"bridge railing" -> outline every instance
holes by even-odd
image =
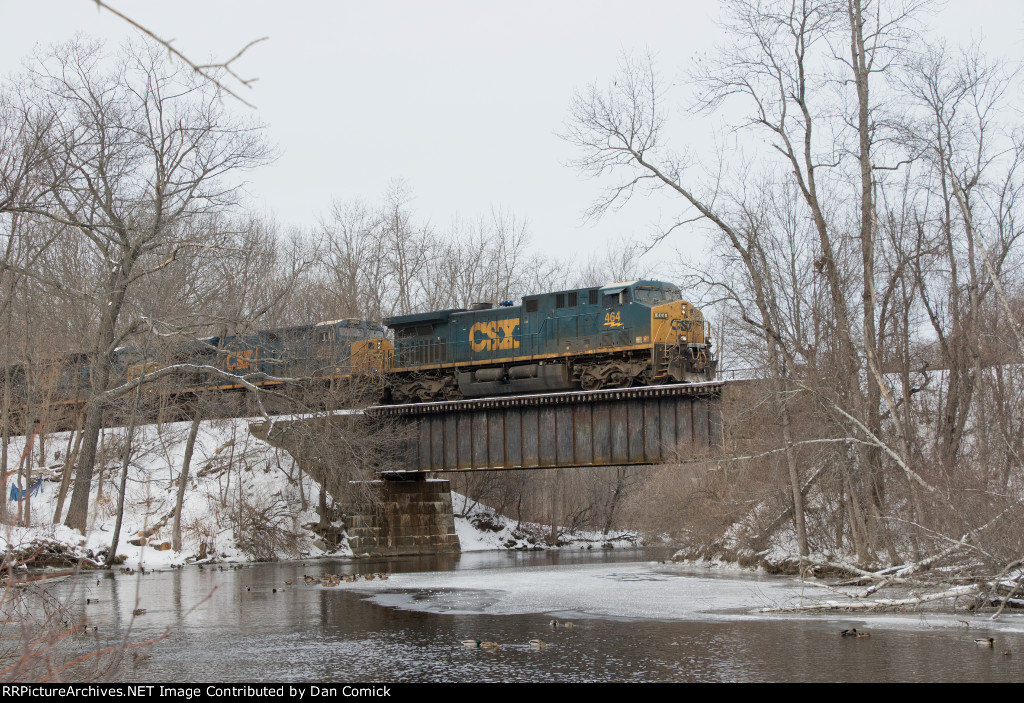
[[[752,380],[764,377],[763,369],[751,367],[747,368],[724,369],[720,368],[717,371],[717,376],[716,380],[729,381]]]

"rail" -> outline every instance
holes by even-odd
[[[610,402],[611,401],[689,396],[715,396],[720,394],[726,382],[719,381],[697,383],[675,384],[586,391],[574,391],[529,395],[517,395],[474,399],[380,406],[371,406],[365,409],[366,414],[379,417],[389,417],[411,415],[424,415],[457,412],[469,412],[482,409]]]

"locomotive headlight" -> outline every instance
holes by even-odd
[[[686,342],[687,340],[687,339],[686,335],[680,335],[679,337],[679,341],[682,342]]]

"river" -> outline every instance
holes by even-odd
[[[998,623],[972,614],[791,615],[757,612],[822,596],[825,592],[787,578],[658,562],[651,551],[616,550],[576,552],[480,552],[444,557],[259,564],[241,568],[195,567],[136,575],[88,572],[54,585],[53,592],[71,604],[71,616],[93,623],[97,630],[75,638],[75,647],[86,648],[152,641],[151,645],[130,649],[113,679],[128,682],[525,682],[940,681],[1024,681],[1024,614],[1004,614]],[[305,584],[303,574],[389,572],[390,578],[329,587]],[[498,649],[467,649],[461,640],[498,641]],[[871,637],[840,637],[840,630],[854,627]],[[974,638],[995,637],[995,648],[976,646]],[[572,628],[550,626],[551,619],[573,622]],[[544,650],[529,647],[531,638],[548,643]]]

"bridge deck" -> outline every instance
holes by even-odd
[[[366,409],[366,414],[413,425],[404,443],[405,471],[423,472],[600,466],[666,463],[690,456],[698,449],[720,443],[718,408],[723,382],[711,382],[591,391],[584,391],[373,407]]]

